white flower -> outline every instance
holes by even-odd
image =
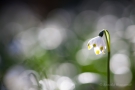
[[[97,55],[103,53],[104,53],[104,51],[106,48],[106,46],[104,41],[102,37],[100,36],[96,36],[98,37],[92,38],[93,39],[89,40],[87,46],[88,44],[88,50],[90,50],[94,47],[95,54]]]

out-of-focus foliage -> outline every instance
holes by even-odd
[[[82,0],[77,5],[73,6],[71,2],[71,7],[65,4],[59,8],[54,7],[48,10],[47,5],[42,7],[38,8],[38,2],[34,10],[28,5],[23,3],[11,4],[6,5],[1,9],[0,20],[0,90],[59,90],[105,90],[107,85],[106,82],[107,60],[107,51],[105,51],[106,54],[96,55],[93,50],[87,50],[87,44],[88,40],[98,35],[98,34],[102,29],[106,29],[110,32],[111,38],[111,58],[110,62],[111,80],[111,88],[115,90],[134,90],[135,78],[135,59],[134,61],[135,55],[135,8],[133,3],[125,0],[120,2],[121,1],[112,1],[98,0],[92,1],[86,0]]]

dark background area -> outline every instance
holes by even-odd
[[[94,10],[98,10],[101,4],[106,1],[111,1],[109,2],[113,1],[114,5],[116,1],[117,2],[118,2],[126,6],[130,4],[133,4],[134,6],[135,2],[134,0],[2,0],[0,2],[0,6],[1,10],[5,7],[9,5],[14,5],[25,4],[30,8],[36,13],[40,14],[44,19],[46,15],[46,13],[47,13],[52,10],[56,8],[72,9],[76,9],[77,12],[77,7],[85,2],[88,2],[87,8]]]

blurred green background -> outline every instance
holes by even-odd
[[[87,42],[92,38],[97,36],[102,29],[106,29],[110,32],[111,38],[111,57],[110,61],[111,83],[111,90],[135,90],[135,25],[135,0],[72,0],[9,0],[1,0],[0,3],[0,90],[106,90],[107,83],[107,78],[106,74],[107,68],[107,51],[106,49],[105,54],[95,55],[94,50],[87,50]]]

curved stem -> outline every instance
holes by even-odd
[[[38,86],[38,90],[40,90],[40,86],[39,81],[36,75],[32,72],[28,75],[33,75],[36,81]]]
[[[107,65],[107,90],[110,90],[110,51],[111,53],[110,48],[110,35],[108,31],[106,30],[102,30],[104,31],[106,40],[108,52]]]

